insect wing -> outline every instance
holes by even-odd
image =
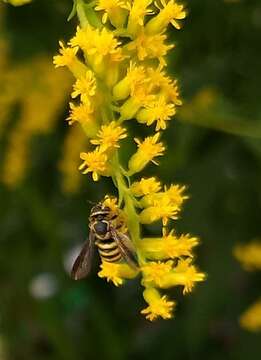
[[[111,230],[111,233],[113,238],[117,245],[122,256],[130,266],[136,270],[139,266],[136,257],[135,251],[132,243],[130,239],[126,234],[122,233],[119,232],[115,230]]]
[[[71,273],[71,277],[75,280],[79,280],[87,276],[89,273],[91,269],[92,260],[93,256],[93,252],[95,236],[92,231],[90,231],[89,238],[84,244],[82,249],[80,253],[76,259],[73,265]]]

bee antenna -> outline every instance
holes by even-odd
[[[87,200],[88,203],[92,205],[95,205],[96,203],[90,200]]]

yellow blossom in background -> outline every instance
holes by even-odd
[[[261,299],[255,303],[248,308],[241,316],[239,322],[240,320],[240,325],[247,330],[255,332],[260,331],[261,331]]]
[[[89,174],[95,182],[104,176],[111,177],[118,193],[118,197],[104,196],[103,205],[110,209],[114,223],[118,230],[129,236],[138,265],[136,270],[125,261],[110,263],[102,261],[98,275],[117,286],[123,285],[125,280],[141,275],[141,283],[144,288],[143,296],[147,306],[141,312],[147,319],[152,321],[158,318],[169,319],[173,316],[174,302],[162,294],[162,290],[177,286],[182,288],[184,294],[191,292],[196,283],[205,280],[205,274],[199,271],[194,264],[194,247],[199,244],[199,239],[188,234],[179,235],[169,228],[179,217],[184,202],[188,197],[185,193],[186,187],[178,184],[165,185],[155,176],[147,177],[143,173],[150,163],[158,165],[157,159],[164,154],[166,148],[161,138],[181,103],[177,81],[166,74],[167,54],[176,46],[168,40],[168,26],[172,25],[177,29],[181,28],[181,21],[186,15],[183,5],[173,0],[99,0],[86,3],[81,0],[75,0],[75,7],[80,23],[74,36],[65,44],[60,42],[60,54],[53,57],[55,67],[67,66],[75,78],[71,95],[70,112],[67,119],[70,126],[81,126],[88,142],[88,152],[79,151],[82,163],[79,167],[83,174]],[[162,236],[141,239],[141,228],[143,224],[149,225],[154,222],[162,223]],[[148,133],[142,140],[137,134],[130,136],[129,130],[135,120],[143,125]],[[136,149],[130,156],[124,152],[125,165],[120,161],[123,153],[122,144],[126,141],[136,144]],[[68,145],[73,140],[69,138]]]
[[[235,257],[241,264],[245,270],[250,271],[261,270],[261,241],[258,239],[254,240],[247,244],[238,245],[234,248],[233,252]],[[241,326],[247,330],[252,331],[261,331],[261,300],[258,300],[255,304],[250,306],[241,316],[239,320]]]
[[[2,0],[5,2],[9,3],[14,6],[20,6],[31,2],[33,0]]]
[[[234,255],[236,258],[246,270],[251,271],[257,270],[261,270],[261,242],[257,240],[244,245],[237,245],[234,249]]]
[[[12,65],[10,61],[6,64],[1,81],[5,96],[1,98],[0,104],[5,106],[6,111],[0,113],[4,120],[8,118],[8,110],[15,104],[19,104],[19,110],[16,116],[15,126],[9,132],[8,139],[2,164],[2,168],[1,181],[11,188],[14,188],[20,185],[24,179],[31,165],[30,160],[31,139],[35,136],[42,134],[49,134],[55,127],[61,110],[64,105],[71,82],[70,78],[67,73],[59,73],[54,70],[52,64],[47,56],[40,56],[18,65]],[[26,82],[26,93],[23,89]],[[59,91],[57,91],[57,83],[59,83]]]
[[[86,146],[87,140],[85,135],[82,131],[79,126],[74,126],[69,128],[64,140],[63,149],[62,153],[63,155],[59,163],[59,169],[62,175],[62,189],[65,193],[70,194],[76,193],[79,190],[82,178],[80,173],[77,170],[79,166],[80,161],[79,157],[79,153],[82,148]]]

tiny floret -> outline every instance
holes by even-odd
[[[100,145],[100,151],[102,152],[113,149],[119,148],[119,141],[127,137],[126,130],[126,129],[120,126],[114,121],[111,122],[111,123],[107,125],[103,125],[97,134],[97,139],[95,139],[91,140],[91,143],[95,145]]]
[[[80,158],[84,161],[83,162],[79,168],[81,170],[82,170],[83,174],[88,174],[86,173],[92,172],[92,177],[94,181],[98,181],[99,180],[99,176],[105,172],[107,168],[107,155],[97,149],[92,152],[88,152],[88,153],[83,152],[80,154]]]
[[[65,47],[63,43],[60,40],[59,42],[60,48],[59,53],[60,51],[60,55],[58,55],[54,56],[53,61],[55,67],[68,66],[69,66],[75,61],[77,52],[78,51],[78,47],[70,48],[72,47]]]
[[[91,102],[91,97],[95,96],[96,88],[96,80],[94,74],[91,70],[88,70],[84,76],[76,80],[75,84],[73,86],[72,98],[75,98],[80,95],[81,101],[84,103]]]

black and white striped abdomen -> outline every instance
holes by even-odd
[[[107,239],[97,239],[95,243],[97,245],[99,254],[102,260],[108,262],[116,262],[121,260],[122,258],[121,254],[117,245],[113,238],[109,238]]]

